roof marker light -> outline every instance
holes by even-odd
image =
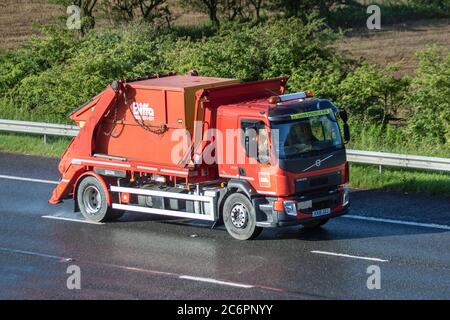
[[[268,101],[271,104],[275,104],[279,102],[280,102],[280,97],[278,96],[271,96]]]
[[[287,101],[294,100],[299,100],[312,97],[314,96],[313,91],[310,89],[306,89],[305,91],[301,92],[286,94],[278,96],[271,96],[268,101],[270,104],[274,104]]]
[[[307,97],[313,97],[314,95],[313,91],[311,89],[307,89],[304,91]]]

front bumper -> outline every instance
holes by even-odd
[[[287,214],[283,211],[278,211],[274,210],[273,203],[270,199],[253,199],[255,209],[256,211],[257,221],[256,225],[262,227],[282,227],[287,226],[300,225],[304,224],[308,222],[316,221],[333,218],[344,215],[349,213],[349,204],[343,207],[342,206],[337,209],[333,209],[333,211],[329,214],[313,218],[311,214],[307,214],[301,213],[296,216],[292,216]]]

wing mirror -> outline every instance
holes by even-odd
[[[344,123],[343,125],[344,141],[346,145],[350,140],[350,129],[348,124],[346,123]]]
[[[348,118],[348,114],[346,110],[344,109],[339,111],[339,115],[343,122],[343,126],[344,142],[347,144],[350,140],[350,129],[348,123],[347,124]]]
[[[339,113],[340,118],[341,118],[344,123],[347,123],[348,119],[348,115],[346,110],[344,109],[345,110],[340,110]]]

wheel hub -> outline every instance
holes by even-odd
[[[97,214],[101,207],[102,203],[101,196],[99,190],[94,186],[89,186],[84,190],[83,195],[83,203],[85,207],[87,213],[93,215]]]
[[[249,214],[248,210],[245,205],[241,204],[237,204],[232,208],[231,213],[231,221],[234,226],[238,228],[245,228],[248,222],[248,218]]]

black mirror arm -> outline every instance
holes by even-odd
[[[343,127],[344,131],[344,143],[346,144],[350,141],[350,137],[351,138],[349,125],[345,122]]]
[[[346,110],[344,109],[343,109],[339,111],[339,115],[343,122],[346,123],[348,122],[348,114]]]

